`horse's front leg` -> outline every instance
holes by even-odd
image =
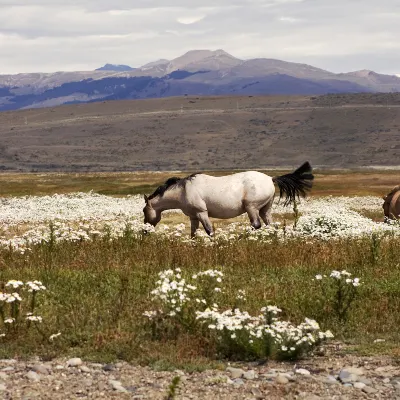
[[[191,238],[193,239],[195,236],[196,232],[199,227],[199,219],[195,218],[191,218]]]
[[[203,211],[205,212],[198,213],[197,216],[198,219],[202,224],[206,232],[209,236],[214,236],[213,228],[210,220],[209,219],[207,211]]]

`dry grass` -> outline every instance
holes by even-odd
[[[160,184],[171,176],[186,177],[190,172],[127,172],[125,173],[34,173],[30,174],[12,173],[0,173],[0,196],[46,195],[76,192],[80,191],[84,192],[93,191],[100,194],[118,196],[132,194],[150,193]],[[315,182],[312,194],[314,196],[341,195],[345,196],[360,195],[374,195],[381,196],[388,193],[394,186],[400,183],[399,171],[394,170],[378,171],[326,171],[315,169]],[[289,170],[263,170],[267,175],[275,176],[290,172]],[[236,172],[234,171],[209,171],[208,173],[215,176],[219,176]]]
[[[225,247],[195,247],[179,242],[170,242],[154,238],[133,239],[128,236],[114,242],[99,240],[93,243],[62,244],[55,246],[44,245],[37,247],[27,256],[17,255],[4,250],[0,251],[0,283],[12,279],[41,279],[49,290],[39,310],[44,319],[43,327],[45,338],[36,332],[8,339],[1,347],[0,357],[38,354],[48,357],[63,354],[72,354],[94,359],[108,360],[119,358],[146,363],[158,363],[193,364],[194,360],[214,360],[213,345],[206,346],[202,338],[192,334],[173,340],[152,341],[141,314],[153,308],[149,293],[154,287],[158,271],[179,266],[188,276],[202,269],[217,268],[223,269],[226,279],[222,307],[228,307],[233,304],[237,290],[242,288],[248,291],[248,309],[254,312],[267,303],[282,306],[285,316],[298,323],[306,316],[317,319],[325,329],[332,329],[339,337],[359,346],[371,345],[375,338],[384,338],[387,342],[386,351],[395,347],[399,340],[400,270],[398,263],[400,248],[397,241],[379,244],[378,258],[372,256],[372,242],[368,239],[359,241],[351,240],[323,243],[308,243],[301,240],[286,244],[272,243],[237,242]],[[328,273],[333,269],[346,269],[362,279],[360,294],[345,325],[338,324],[333,315],[326,312],[319,288],[311,279],[318,273]],[[48,335],[61,331],[62,336],[57,344],[48,343]]]

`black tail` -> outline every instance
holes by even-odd
[[[306,198],[306,192],[312,188],[312,182],[314,178],[312,172],[312,168],[309,162],[305,162],[305,163],[292,173],[272,178],[273,182],[277,184],[279,188],[280,192],[280,200],[285,193],[286,197],[284,204],[286,206],[293,202],[296,198],[301,196]]]

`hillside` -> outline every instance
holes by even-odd
[[[314,166],[339,167],[384,166],[400,165],[400,94],[364,94],[317,96],[263,96],[179,97],[163,99],[106,102],[7,112],[0,113],[0,170],[7,171],[100,171],[257,169],[271,167],[294,167],[308,159]]]
[[[235,57],[222,50],[192,50],[177,58],[170,60],[164,59],[148,63],[138,68],[122,65],[107,64],[93,71],[18,74],[14,75],[0,75],[0,111],[32,108],[51,107],[64,104],[73,104],[124,99],[149,99],[185,95],[197,96],[234,95],[317,95],[334,93],[400,92],[400,78],[396,76],[383,75],[372,71],[366,70],[337,74],[308,65],[265,58],[242,60]]]

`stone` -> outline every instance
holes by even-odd
[[[0,371],[5,372],[11,372],[15,370],[15,368],[13,367],[5,367]]]
[[[342,369],[339,374],[339,378],[342,383],[349,383],[358,381],[358,375],[353,374],[347,370],[346,369]]]
[[[364,377],[359,377],[358,380],[358,382],[361,382],[365,384],[366,385],[371,386],[373,383],[371,379]]]
[[[6,380],[8,379],[8,375],[4,372],[0,372],[0,380]]]
[[[112,364],[106,364],[103,366],[103,370],[107,372],[113,371],[115,370],[115,366]]]
[[[248,370],[250,371],[246,371],[243,375],[243,378],[247,380],[254,380],[256,378],[256,374],[254,370]]]
[[[385,339],[376,339],[372,342],[375,343],[380,343],[385,342]]]
[[[81,372],[86,373],[90,373],[91,371],[87,366],[81,365],[83,366],[79,366],[81,367],[79,368]]]
[[[244,375],[245,371],[243,369],[237,368],[230,367],[226,368],[226,371],[230,373],[232,379],[240,378]]]
[[[351,374],[359,376],[361,376],[365,374],[365,372],[363,368],[351,367],[347,367],[342,370],[344,370]]]
[[[32,366],[31,370],[37,373],[43,374],[46,375],[50,373],[49,368],[45,366],[40,364],[37,364]]]
[[[359,382],[355,382],[353,386],[358,389],[363,389],[366,385],[365,383]]]
[[[242,379],[238,378],[234,379],[234,384],[237,385],[244,385],[244,381]]]
[[[389,378],[385,378],[384,380],[383,378],[383,383],[386,383],[384,384],[390,383],[390,379]]]
[[[285,384],[289,383],[289,379],[283,375],[279,374],[278,374],[275,379],[275,382],[279,384]]]
[[[67,361],[67,366],[70,367],[74,367],[82,365],[83,362],[82,361],[80,358],[71,358],[71,359]]]
[[[0,391],[4,391],[7,390],[6,385],[2,383],[0,383]]]
[[[26,376],[29,380],[37,382],[38,381],[40,381],[40,376],[34,371],[29,371],[26,375]]]
[[[177,375],[183,377],[181,376],[185,376],[185,372],[184,372],[181,370],[176,370],[173,372]]]
[[[128,393],[128,390],[125,389],[120,381],[114,380],[109,380],[109,383],[114,390],[121,393]]]
[[[251,389],[251,391],[252,395],[253,395],[257,398],[263,398],[263,395],[260,389],[255,387]]]
[[[301,368],[300,369],[296,369],[296,374],[305,375],[310,375],[310,371],[306,370],[308,369]]]
[[[368,394],[373,394],[377,392],[378,391],[374,388],[369,386],[365,386],[362,390],[364,392]]]
[[[340,383],[335,376],[331,375],[328,375],[328,376],[322,379],[322,381],[323,383],[333,385],[340,384]]]

